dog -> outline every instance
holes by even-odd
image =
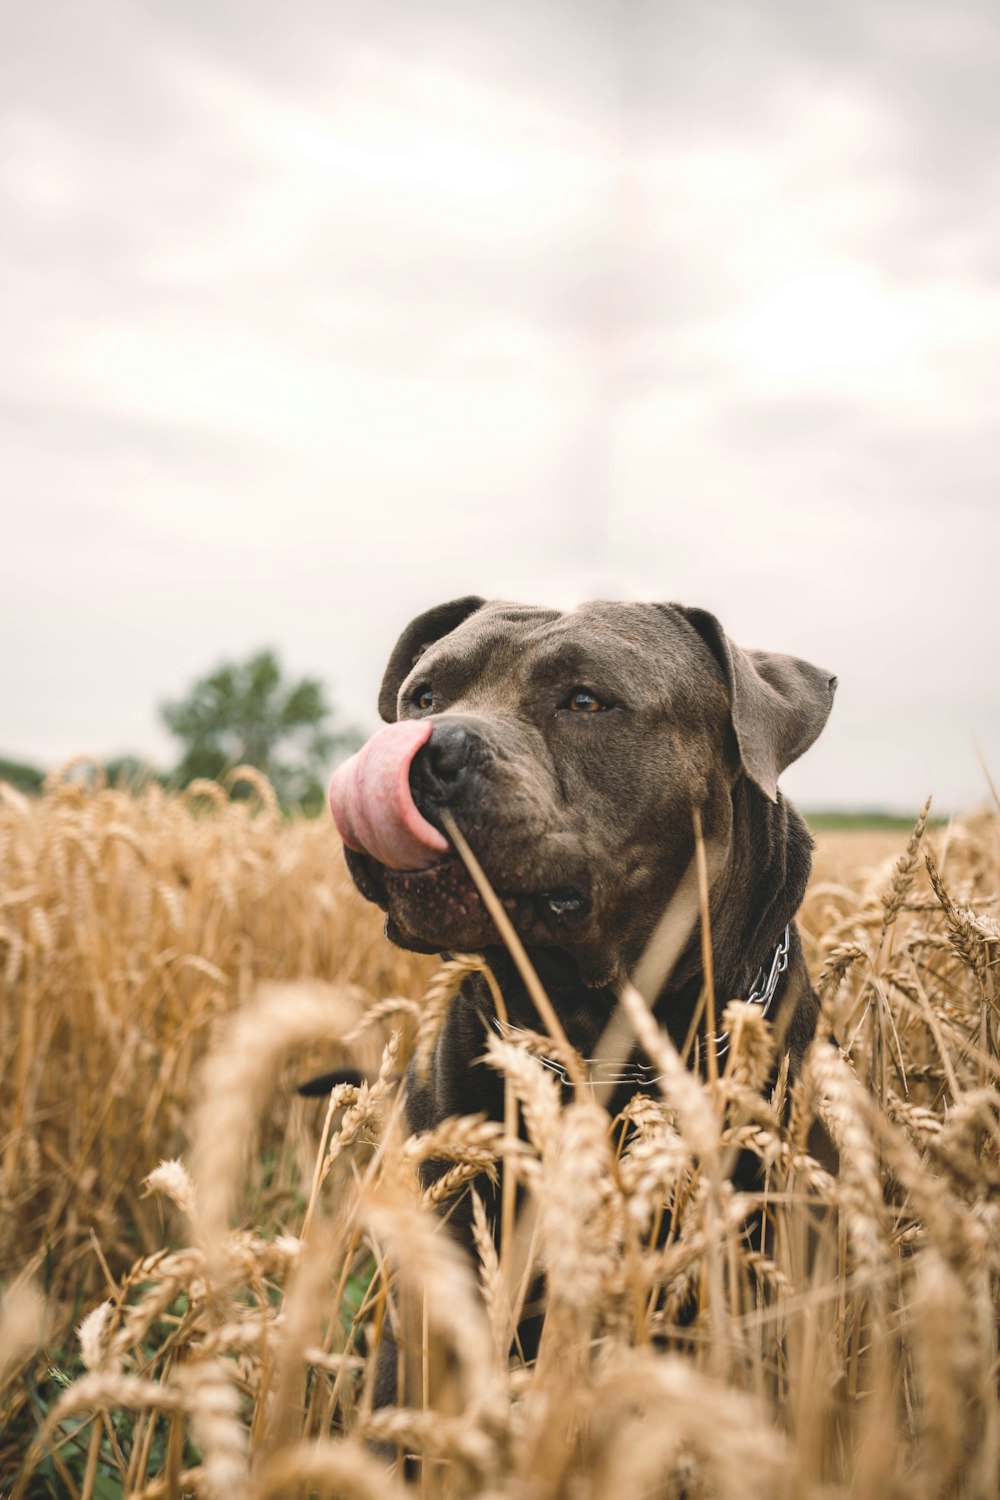
[[[388,940],[416,952],[481,952],[501,989],[510,1026],[544,1030],[532,1000],[461,860],[455,856],[442,821],[449,814],[475,853],[534,964],[571,1045],[590,1058],[616,1009],[621,983],[635,977],[644,953],[695,865],[698,815],[708,869],[710,930],[716,995],[754,999],[777,1029],[794,1074],[812,1038],[818,1011],[795,921],[810,872],[812,842],[802,819],[777,789],[778,777],[818,738],[831,709],[837,678],[795,657],[739,648],[709,611],[672,604],[595,601],[568,612],[468,596],[430,609],[405,628],[388,661],[378,700],[385,726],[332,778],[330,804],[352,877],[362,895],[385,910]],[[426,1077],[407,1076],[407,1112],[412,1131],[426,1131],[452,1115],[482,1112],[503,1119],[503,1080],[481,1060],[497,1010],[483,975],[466,979],[442,1027]],[[648,996],[657,1019],[680,1049],[690,1037],[704,983],[700,923],[694,921],[665,982]],[[606,1099],[612,1116],[639,1090],[656,1091],[637,1053]],[[467,1197],[449,1210],[459,1238],[471,1238]]]

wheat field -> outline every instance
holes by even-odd
[[[996,1497],[1000,1478],[998,1402],[1000,820],[990,812],[913,836],[822,836],[800,926],[823,1004],[822,1034],[791,1088],[758,1017],[734,1003],[724,1073],[710,1084],[691,1074],[634,992],[623,994],[623,1013],[662,1075],[661,1090],[613,1122],[586,1089],[564,1091],[539,1060],[552,1041],[493,1037],[483,1049],[506,1080],[506,1120],[451,1119],[427,1137],[406,1138],[398,1077],[411,1056],[420,1067],[474,954],[440,967],[390,948],[375,913],[351,889],[329,825],[282,819],[267,783],[247,770],[251,801],[204,782],[179,795],[82,783],[66,768],[32,801],[0,785],[0,1068],[0,1278],[0,1492],[9,1497],[389,1497],[410,1493],[480,1500],[610,1500],[614,1497]],[[401,1332],[400,1406],[372,1408],[373,1351],[386,1316]],[[539,1268],[550,1288],[538,1360],[522,1360],[514,1333]],[[472,1197],[478,1264],[459,1253],[437,1211],[466,1191]],[[366,1074],[317,1101],[296,1097],[297,1081],[342,1065]],[[808,1154],[813,1119],[822,1119],[841,1152],[836,1177]],[[498,1244],[476,1187],[505,1162]],[[736,1192],[729,1178],[742,1151],[761,1161],[760,1191]],[[421,1190],[419,1165],[432,1157],[452,1164],[432,1189]]]

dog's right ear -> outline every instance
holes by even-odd
[[[378,702],[380,715],[387,723],[395,722],[397,715],[397,696],[400,687],[421,654],[429,646],[449,633],[486,603],[480,596],[466,596],[432,608],[415,618],[403,632],[392,652],[381,685]]]
[[[723,669],[730,692],[731,717],[745,773],[773,803],[777,798],[777,779],[781,772],[808,749],[820,733],[830,713],[837,677],[797,657],[763,651],[742,649],[729,640],[716,617],[706,610],[673,605],[693,626]]]

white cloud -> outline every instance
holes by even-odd
[[[246,4],[236,30],[203,5],[144,11],[107,1],[102,27],[67,5],[56,27],[22,7],[0,47],[0,270],[7,293],[0,370],[5,492],[17,497],[0,562],[6,623],[19,648],[0,653],[0,699],[15,708],[2,749],[48,757],[78,748],[159,747],[153,707],[216,657],[275,640],[295,666],[329,676],[352,714],[368,713],[383,655],[410,612],[469,588],[566,603],[592,592],[674,597],[714,607],[744,643],[797,650],[841,672],[842,693],[828,733],[793,776],[807,801],[920,800],[932,781],[946,805],[979,795],[979,772],[962,750],[967,726],[1000,735],[982,667],[1000,648],[992,585],[996,548],[995,372],[1000,345],[994,36],[973,0],[942,16],[919,2],[902,33],[855,0],[829,12],[772,3],[629,12],[595,6],[405,7],[387,0],[354,15]]]

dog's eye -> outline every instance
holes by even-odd
[[[605,706],[593,693],[584,688],[576,687],[570,693],[567,704],[569,711],[577,713],[593,713],[601,711]]]
[[[419,684],[411,694],[411,702],[420,709],[426,711],[432,708],[434,701],[432,687],[428,684]]]

